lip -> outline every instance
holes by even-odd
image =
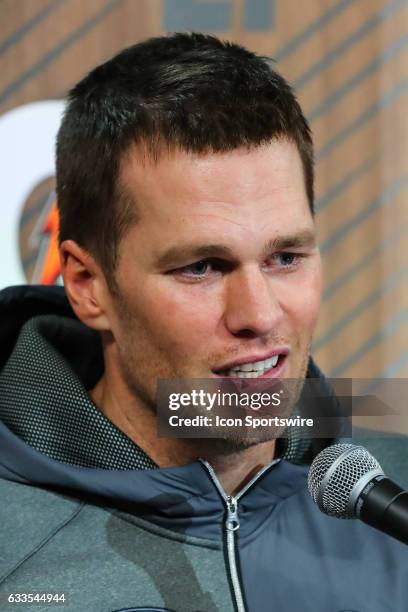
[[[270,371],[275,371],[279,369],[286,362],[286,358],[290,350],[286,347],[281,347],[268,352],[262,355],[251,355],[240,358],[230,362],[228,362],[212,372],[217,376],[222,376],[219,372],[224,372],[238,366],[250,363],[261,361],[268,359],[277,355],[281,355],[285,357],[279,365],[267,371],[261,376],[256,378],[261,378],[267,376]]]
[[[279,360],[278,365],[264,372],[264,374],[255,378],[241,378],[238,376],[228,376],[213,373],[213,377],[220,380],[220,384],[232,385],[232,388],[237,389],[239,393],[244,390],[251,392],[266,392],[271,393],[281,384],[280,381],[285,378],[285,372],[287,364],[287,357],[288,353],[284,353],[284,358]]]

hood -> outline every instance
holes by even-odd
[[[202,463],[198,461],[182,467],[159,469],[143,450],[108,420],[89,398],[87,391],[92,388],[103,373],[102,349],[98,333],[86,327],[75,318],[62,287],[23,286],[8,288],[0,293],[0,478],[54,490],[86,500],[112,506],[147,518],[172,529],[188,532],[187,526],[198,526],[207,537],[215,536],[213,526],[221,522],[225,509],[223,501]],[[263,520],[263,510],[270,512],[272,498],[277,503],[305,486],[308,464],[315,454],[333,440],[304,440],[294,431],[282,451],[281,461],[275,462],[265,473],[257,493],[247,494],[243,510]],[[324,378],[311,359],[307,375],[326,385]],[[332,410],[338,410],[336,399],[331,393]]]

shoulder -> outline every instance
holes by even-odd
[[[408,490],[408,437],[397,433],[384,432],[365,429],[363,428],[353,428],[353,443],[362,445],[378,460],[385,474],[402,487]]]
[[[0,479],[0,497],[2,501],[0,508],[0,523],[2,527],[0,537],[0,548],[2,552],[0,556],[0,580],[5,578],[24,560],[56,533],[56,531],[76,516],[83,506],[81,502],[60,494],[17,482]]]
[[[408,490],[408,436],[397,433],[386,432],[357,427],[353,427],[352,432],[352,443],[364,446],[379,462],[385,474],[397,483],[402,487]],[[331,415],[342,409],[332,386],[312,358],[308,365],[307,377],[313,379],[317,379],[326,396],[331,402],[330,407]],[[315,454],[320,451],[327,441],[323,440],[321,444],[315,444]]]

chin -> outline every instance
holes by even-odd
[[[254,433],[248,432],[245,434],[233,436],[234,435],[215,438],[206,438],[206,446],[209,447],[218,454],[227,454],[246,450],[255,446],[276,440],[284,433],[285,428],[275,428],[272,432],[270,429],[263,431]]]

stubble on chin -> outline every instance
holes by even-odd
[[[256,431],[256,433],[249,428],[243,427],[232,427],[226,430],[223,428],[218,430],[215,428],[213,433],[218,435],[212,438],[190,439],[190,443],[196,445],[201,449],[203,454],[214,457],[218,456],[221,457],[245,451],[255,446],[276,440],[285,434],[285,427],[268,427]],[[296,384],[290,384],[291,398],[289,402],[285,407],[285,416],[289,416],[293,411],[301,395],[307,372],[310,355],[310,345],[302,358],[300,366],[297,370],[298,374],[294,380]]]

